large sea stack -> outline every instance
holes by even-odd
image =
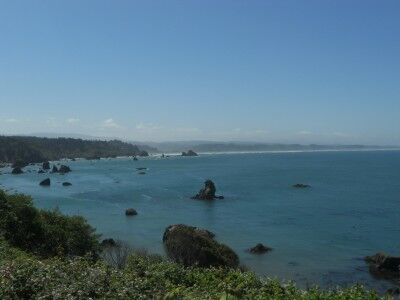
[[[214,240],[214,234],[206,230],[181,224],[168,226],[163,234],[163,241],[166,252],[169,258],[178,263],[188,266],[211,267],[209,266],[220,267],[227,267],[236,268],[239,264],[239,259],[236,253],[226,245],[221,244]]]
[[[201,189],[198,194],[191,198],[193,199],[204,200],[222,199],[225,197],[221,196],[216,196],[216,188],[214,183],[210,180],[206,180],[204,184],[204,188]]]

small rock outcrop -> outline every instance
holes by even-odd
[[[18,175],[23,173],[22,168],[20,167],[17,167],[13,168],[13,169],[11,173],[14,175]]]
[[[117,244],[115,240],[111,238],[107,238],[109,239],[104,239],[100,244],[100,246],[104,248],[107,247],[115,247]]]
[[[44,186],[50,186],[51,183],[50,178],[47,178],[45,179],[39,183],[39,185]]]
[[[139,171],[146,170],[148,169],[145,167],[137,167],[136,169]]]
[[[71,171],[70,167],[65,165],[61,165],[58,171],[60,172],[58,173],[62,173],[64,174],[70,172],[71,172]]]
[[[272,250],[273,249],[269,247],[262,244],[263,243],[258,243],[257,245],[249,249],[248,248],[248,252],[252,253],[253,254],[263,254]]]
[[[306,184],[296,183],[298,184],[294,184],[293,187],[296,188],[310,188],[311,186],[307,184]]]
[[[216,188],[214,183],[210,180],[206,180],[204,184],[205,185],[204,188],[201,189],[198,194],[191,198],[193,199],[204,200],[223,199],[225,198],[222,196],[216,196]]]
[[[43,162],[42,167],[43,170],[49,170],[50,168],[50,164],[47,160],[46,162]]]
[[[42,174],[46,172],[42,169],[41,168],[38,172],[38,174]]]
[[[369,264],[370,273],[378,277],[389,278],[400,278],[400,257],[396,257],[387,255],[383,253],[377,253],[376,255],[370,256],[365,257],[365,261]]]
[[[163,236],[163,241],[166,252],[169,258],[178,263],[188,266],[211,267],[209,266],[222,267],[229,267],[236,268],[239,264],[239,259],[236,253],[226,245],[221,244],[214,240],[214,234],[206,230],[191,226],[180,224],[167,227]]]
[[[73,185],[69,182],[63,182],[62,185],[65,186],[70,186]]]
[[[126,209],[125,214],[127,216],[134,216],[138,214],[136,210],[132,208],[128,208],[130,209]]]
[[[59,170],[58,169],[56,165],[53,165],[52,172],[53,173],[58,173]]]
[[[145,175],[147,173],[143,171],[141,171],[137,173],[140,175]]]
[[[187,152],[182,152],[182,156],[198,156],[198,154],[192,150],[188,150]]]

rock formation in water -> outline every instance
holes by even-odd
[[[131,208],[128,209],[127,208],[125,212],[126,216],[132,216],[137,215],[137,211],[135,209]]]
[[[59,170],[58,169],[56,165],[53,165],[52,172],[53,173],[58,173]]]
[[[263,254],[272,250],[273,249],[260,243],[257,244],[257,245],[247,250],[251,253],[256,254]]]
[[[65,165],[61,165],[58,171],[60,171],[58,172],[63,174],[67,173],[72,171],[71,170],[70,167]]]
[[[299,183],[292,186],[295,188],[307,188],[311,187],[311,186],[307,184],[303,184]]]
[[[42,167],[43,170],[49,170],[50,168],[50,164],[47,160],[46,162],[43,162]]]
[[[65,186],[70,186],[73,185],[69,182],[63,182],[62,185]]]
[[[192,150],[188,150],[187,152],[182,152],[182,156],[198,156],[198,154]]]
[[[209,266],[220,267],[229,267],[236,268],[239,264],[239,259],[236,253],[226,245],[221,244],[214,240],[214,234],[206,230],[181,224],[168,226],[163,234],[163,241],[166,252],[169,258],[178,263],[188,266],[211,267]]]
[[[370,256],[365,257],[365,261],[369,264],[370,273],[378,277],[389,278],[400,278],[400,257],[396,257],[387,255],[383,253],[377,253],[376,255]]]
[[[13,169],[11,173],[14,175],[18,175],[23,173],[23,171],[21,167],[17,167],[13,168]]]
[[[50,178],[47,178],[45,179],[39,183],[39,185],[44,186],[50,186],[51,183]]]
[[[206,180],[204,184],[205,185],[204,188],[201,189],[198,194],[191,198],[193,199],[204,200],[222,199],[225,197],[221,196],[216,196],[216,188],[214,183],[210,180]]]

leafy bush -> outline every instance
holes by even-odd
[[[291,283],[283,284],[275,280],[268,279],[264,280],[259,278],[253,273],[223,268],[186,268],[181,265],[165,261],[156,256],[151,256],[132,254],[129,258],[126,268],[119,270],[109,266],[101,260],[94,262],[90,259],[82,258],[67,259],[57,258],[42,260],[21,254],[0,241],[0,254],[6,252],[6,259],[0,259],[0,299],[30,299],[34,298],[53,299],[200,299],[279,299],[283,300],[312,299],[331,299],[335,300],[356,299],[381,299],[376,293],[370,292],[359,286],[346,289],[322,290],[315,288],[307,290],[301,290]]]
[[[4,237],[11,245],[43,257],[49,257],[57,255],[68,256],[82,256],[88,253],[95,253],[98,249],[99,245],[98,238],[99,236],[95,234],[95,230],[88,224],[84,218],[76,216],[66,216],[57,211],[45,211],[36,209],[32,204],[32,200],[29,196],[21,195],[8,195],[0,190],[0,215],[2,216],[0,220],[0,235]]]

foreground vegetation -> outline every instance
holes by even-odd
[[[51,160],[58,160],[62,158],[89,158],[107,157],[124,156],[147,155],[146,151],[141,150],[138,146],[116,140],[110,141],[87,140],[68,138],[44,138],[34,137],[12,136],[0,136],[0,162],[13,163],[14,165],[22,167],[30,163],[38,163]]]
[[[328,290],[311,289],[305,290],[298,289],[292,284],[283,284],[275,280],[261,279],[253,273],[227,268],[203,268],[187,267],[167,261],[161,257],[139,253],[130,253],[124,266],[115,267],[102,258],[102,252],[107,250],[107,247],[100,249],[99,237],[83,218],[75,217],[68,217],[56,212],[47,212],[34,208],[29,197],[21,195],[8,195],[0,191],[0,212],[1,218],[0,229],[0,299],[29,299],[33,298],[50,299],[202,299],[380,299],[376,294],[358,286],[346,289]]]

